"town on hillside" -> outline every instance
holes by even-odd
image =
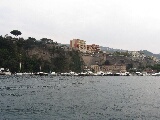
[[[69,74],[78,73],[82,75],[86,74],[103,75],[126,75],[130,74],[137,75],[151,75],[160,72],[160,68],[159,59],[153,56],[149,56],[145,55],[142,51],[119,51],[111,52],[106,49],[101,50],[101,46],[94,44],[88,45],[85,40],[75,39],[71,40],[69,45],[60,44],[50,39],[44,38],[37,40],[29,36],[28,39],[24,39],[21,37],[12,37],[8,35],[0,36],[0,74],[4,74],[6,70],[7,72],[11,71],[12,74],[32,73],[37,74],[41,72],[48,73],[64,74],[62,75]],[[17,36],[22,34],[16,31],[15,31],[10,34]]]
[[[117,51],[113,53],[107,52],[106,50],[102,51],[100,48],[100,46],[95,44],[88,45],[87,46],[86,41],[78,39],[72,39],[74,40],[70,40],[70,48],[73,49],[80,51],[81,53],[82,58],[84,62],[84,69],[93,71],[96,73],[100,72],[105,73],[111,73],[115,74],[118,73],[122,74],[127,72],[131,72],[135,74],[139,74],[141,75],[148,74],[152,74],[156,72],[158,72],[157,71],[150,68],[150,66],[153,66],[159,63],[159,59],[155,58],[157,57],[150,56],[146,56],[143,52],[139,51],[127,51],[121,52]]]

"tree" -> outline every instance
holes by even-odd
[[[110,65],[110,61],[108,60],[106,60],[104,64],[106,65]]]
[[[23,34],[21,32],[17,30],[14,30],[10,32],[12,34],[16,36]]]
[[[45,44],[49,43],[53,43],[53,40],[47,38],[43,38],[42,37],[41,42]]]

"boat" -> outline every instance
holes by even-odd
[[[14,75],[21,76],[23,75],[23,73],[19,73],[21,72],[17,73]]]
[[[0,68],[0,75],[11,75],[11,71],[10,73],[9,69]]]
[[[51,72],[51,74],[49,75],[56,76],[57,76],[57,73],[55,72]]]
[[[153,76],[160,76],[160,72],[159,73],[155,73],[151,75]]]
[[[103,71],[99,71],[98,73],[97,71],[97,76],[104,76],[105,73]]]
[[[64,76],[70,76],[70,73],[64,72],[66,73],[62,73],[59,75]]]
[[[112,72],[108,72],[103,75],[105,76],[113,76],[113,73]]]
[[[132,75],[128,72],[123,72],[125,73],[121,73],[121,76],[130,76]]]
[[[81,76],[87,76],[87,73],[86,72],[82,72],[77,75]]]
[[[113,76],[121,76],[121,73],[114,73]]]
[[[144,75],[140,72],[136,72],[136,75],[138,76],[142,76]]]
[[[38,73],[34,73],[34,75],[45,76],[49,75],[47,74],[49,73],[41,72],[36,72]]]
[[[71,71],[70,74],[70,76],[78,76],[78,74],[74,72]]]
[[[87,71],[87,75],[90,76],[95,76],[93,75],[97,76],[97,74],[95,74],[91,71]]]

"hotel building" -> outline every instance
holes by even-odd
[[[76,49],[77,49],[82,52],[86,52],[87,50],[87,48],[86,41],[78,39],[72,39],[74,40],[70,40],[70,47]]]

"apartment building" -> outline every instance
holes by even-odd
[[[99,52],[100,50],[100,49],[99,45],[91,44],[93,45],[87,45],[87,52],[90,53]]]
[[[70,40],[70,47],[78,50],[82,52],[86,52],[87,50],[87,48],[86,41],[78,39],[72,39],[74,40]]]

